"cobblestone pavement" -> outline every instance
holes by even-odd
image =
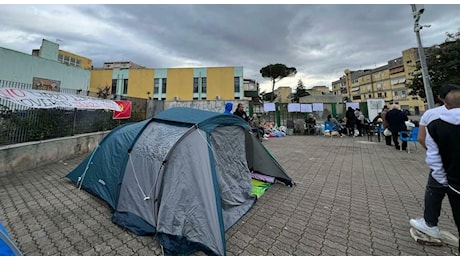
[[[428,172],[424,161],[425,155],[420,145],[414,150],[414,144],[410,143],[411,153],[396,150],[377,141],[369,142],[366,137],[357,137],[289,136],[263,141],[296,183],[293,188],[277,183],[265,193],[248,213],[226,233],[227,255],[245,256],[288,255],[352,256],[456,255],[457,248],[450,246],[424,246],[415,242],[409,234],[409,218],[422,216],[424,189]],[[0,218],[10,233],[12,239],[24,254],[29,256],[100,255],[161,255],[162,251],[154,237],[140,237],[112,223],[110,211],[106,203],[82,190],[78,189],[64,176],[83,160],[85,155],[73,159],[22,172],[0,177]],[[449,204],[445,198],[440,219],[440,227],[457,235]]]

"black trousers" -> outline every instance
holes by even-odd
[[[460,195],[448,187],[444,186],[436,181],[432,176],[430,171],[425,191],[424,200],[424,218],[427,224],[431,226],[438,226],[439,217],[441,212],[442,201],[447,193],[452,212],[454,220],[457,227],[457,232],[460,237]],[[459,254],[460,252],[460,241],[459,243]]]
[[[430,171],[425,191],[424,200],[424,218],[427,224],[431,226],[437,226],[438,224],[439,218],[441,211],[442,200],[443,200],[449,188],[438,183],[432,176]]]
[[[392,132],[392,139],[396,149],[399,149],[400,148],[399,143],[399,132]],[[407,141],[402,141],[402,148],[403,150],[407,149]]]
[[[385,136],[385,139],[386,145],[391,146],[391,144],[392,136]]]

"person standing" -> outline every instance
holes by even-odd
[[[433,237],[437,237],[439,233],[438,225],[439,217],[441,213],[441,204],[448,190],[448,188],[438,182],[432,175],[433,172],[430,168],[430,172],[425,190],[424,200],[425,199],[423,218],[413,219],[410,220],[410,224],[415,228],[433,236]],[[425,111],[420,120],[418,138],[418,142],[427,150],[426,141],[426,127],[432,122],[439,119],[440,115],[446,113],[448,110],[445,100],[450,91],[455,90],[460,90],[460,86],[452,84],[447,84],[440,87],[438,99],[445,104]]]
[[[237,107],[233,114],[239,116],[244,120],[249,123],[249,118],[244,110],[244,105],[242,103],[238,103]]]
[[[347,119],[346,122],[346,126],[348,133],[349,136],[355,136],[354,133],[355,126],[357,118],[356,118],[354,109],[352,107],[348,107],[348,108],[345,115]]]
[[[426,162],[430,169],[430,173],[425,194],[425,198],[424,218],[410,219],[410,225],[415,228],[435,238],[440,238],[440,232],[437,223],[440,213],[442,199],[447,194],[457,229],[458,234],[460,235],[460,160],[457,159],[460,157],[460,89],[454,89],[449,91],[444,100],[446,109],[440,112],[438,117],[430,122],[426,127],[426,135],[425,144],[427,149],[426,156]],[[459,249],[460,254],[460,244]]]
[[[407,149],[407,141],[402,141],[402,145],[401,148],[398,141],[399,137],[399,133],[402,131],[407,131],[407,128],[405,123],[408,119],[407,115],[402,111],[400,110],[399,109],[398,105],[394,104],[393,104],[391,110],[385,115],[385,119],[388,123],[388,127],[392,134],[391,136],[393,141],[395,145],[395,149],[400,150],[402,147],[402,151]]]
[[[356,126],[358,130],[359,134],[359,136],[364,136],[365,124],[365,118],[363,114],[360,110],[361,109],[357,108],[355,110],[356,122]]]
[[[387,113],[388,113],[389,109],[387,105],[385,105],[382,110],[381,114],[382,122],[382,128],[384,129],[388,129],[388,122],[385,118]],[[391,146],[391,139],[392,139],[391,135],[388,135],[388,136],[384,134],[385,140],[386,145]]]

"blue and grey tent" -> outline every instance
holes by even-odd
[[[180,107],[166,110],[149,120],[120,126],[112,130],[83,162],[66,176],[79,187],[105,200],[113,211],[112,221],[139,235],[154,235],[163,248],[165,254],[176,255],[186,255],[201,251],[209,255],[226,255],[225,231],[237,222],[255,203],[256,197],[251,194],[252,185],[251,170],[270,176],[291,187],[294,183],[282,167],[260,141],[251,134],[249,125],[238,116]]]

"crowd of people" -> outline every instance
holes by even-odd
[[[344,118],[340,119],[333,118],[332,114],[328,114],[325,121],[331,122],[334,131],[341,137],[346,136],[355,137],[364,136],[375,133],[373,129],[376,125],[383,124],[383,129],[387,129],[384,133],[385,137],[385,143],[389,146],[393,146],[397,149],[407,150],[407,142],[399,143],[399,132],[406,131],[411,127],[418,126],[417,122],[412,122],[408,117],[406,112],[399,109],[398,105],[394,104],[389,107],[385,105],[381,112],[371,121],[365,117],[359,108],[353,109],[352,107],[348,107]],[[250,117],[246,114],[243,103],[238,103],[236,109],[232,113],[233,103],[226,103],[224,114],[232,114],[240,117],[250,125],[257,137],[262,138],[267,137],[272,131],[276,131],[272,125],[268,125],[266,121],[262,119],[255,113]],[[305,120],[305,133],[310,134],[320,134],[322,130],[314,114],[308,114]]]
[[[232,114],[240,117],[248,123],[254,135],[261,141],[264,139],[266,140],[270,137],[279,137],[286,136],[286,127],[280,127],[280,129],[275,128],[273,123],[268,122],[264,119],[259,118],[259,117],[255,112],[250,118],[245,111],[244,104],[240,103],[237,104],[237,108],[232,113],[233,105],[231,102],[225,104],[225,109],[224,114]]]
[[[385,144],[399,150],[407,150],[407,141],[400,142],[400,132],[406,132],[414,127],[419,127],[418,136],[418,141],[426,150],[426,161],[429,171],[424,197],[423,217],[410,219],[409,224],[414,228],[434,238],[441,238],[441,233],[438,226],[439,219],[441,212],[442,201],[447,194],[454,220],[457,227],[457,234],[460,235],[460,162],[458,158],[460,154],[460,85],[447,84],[440,88],[438,98],[443,104],[435,108],[427,110],[422,116],[419,124],[410,120],[407,113],[394,104],[389,107],[385,106],[372,121],[366,120],[360,110],[348,107],[344,118],[341,122],[329,114],[326,120],[330,122],[340,135],[362,136],[368,132],[373,125],[383,125],[385,140]],[[249,123],[260,134],[265,133],[265,128],[255,113],[251,119],[245,114],[243,104],[238,104],[237,108],[233,114],[241,117]],[[306,129],[316,129],[317,122],[313,114],[309,114],[305,120]],[[228,108],[226,105],[226,114]]]

